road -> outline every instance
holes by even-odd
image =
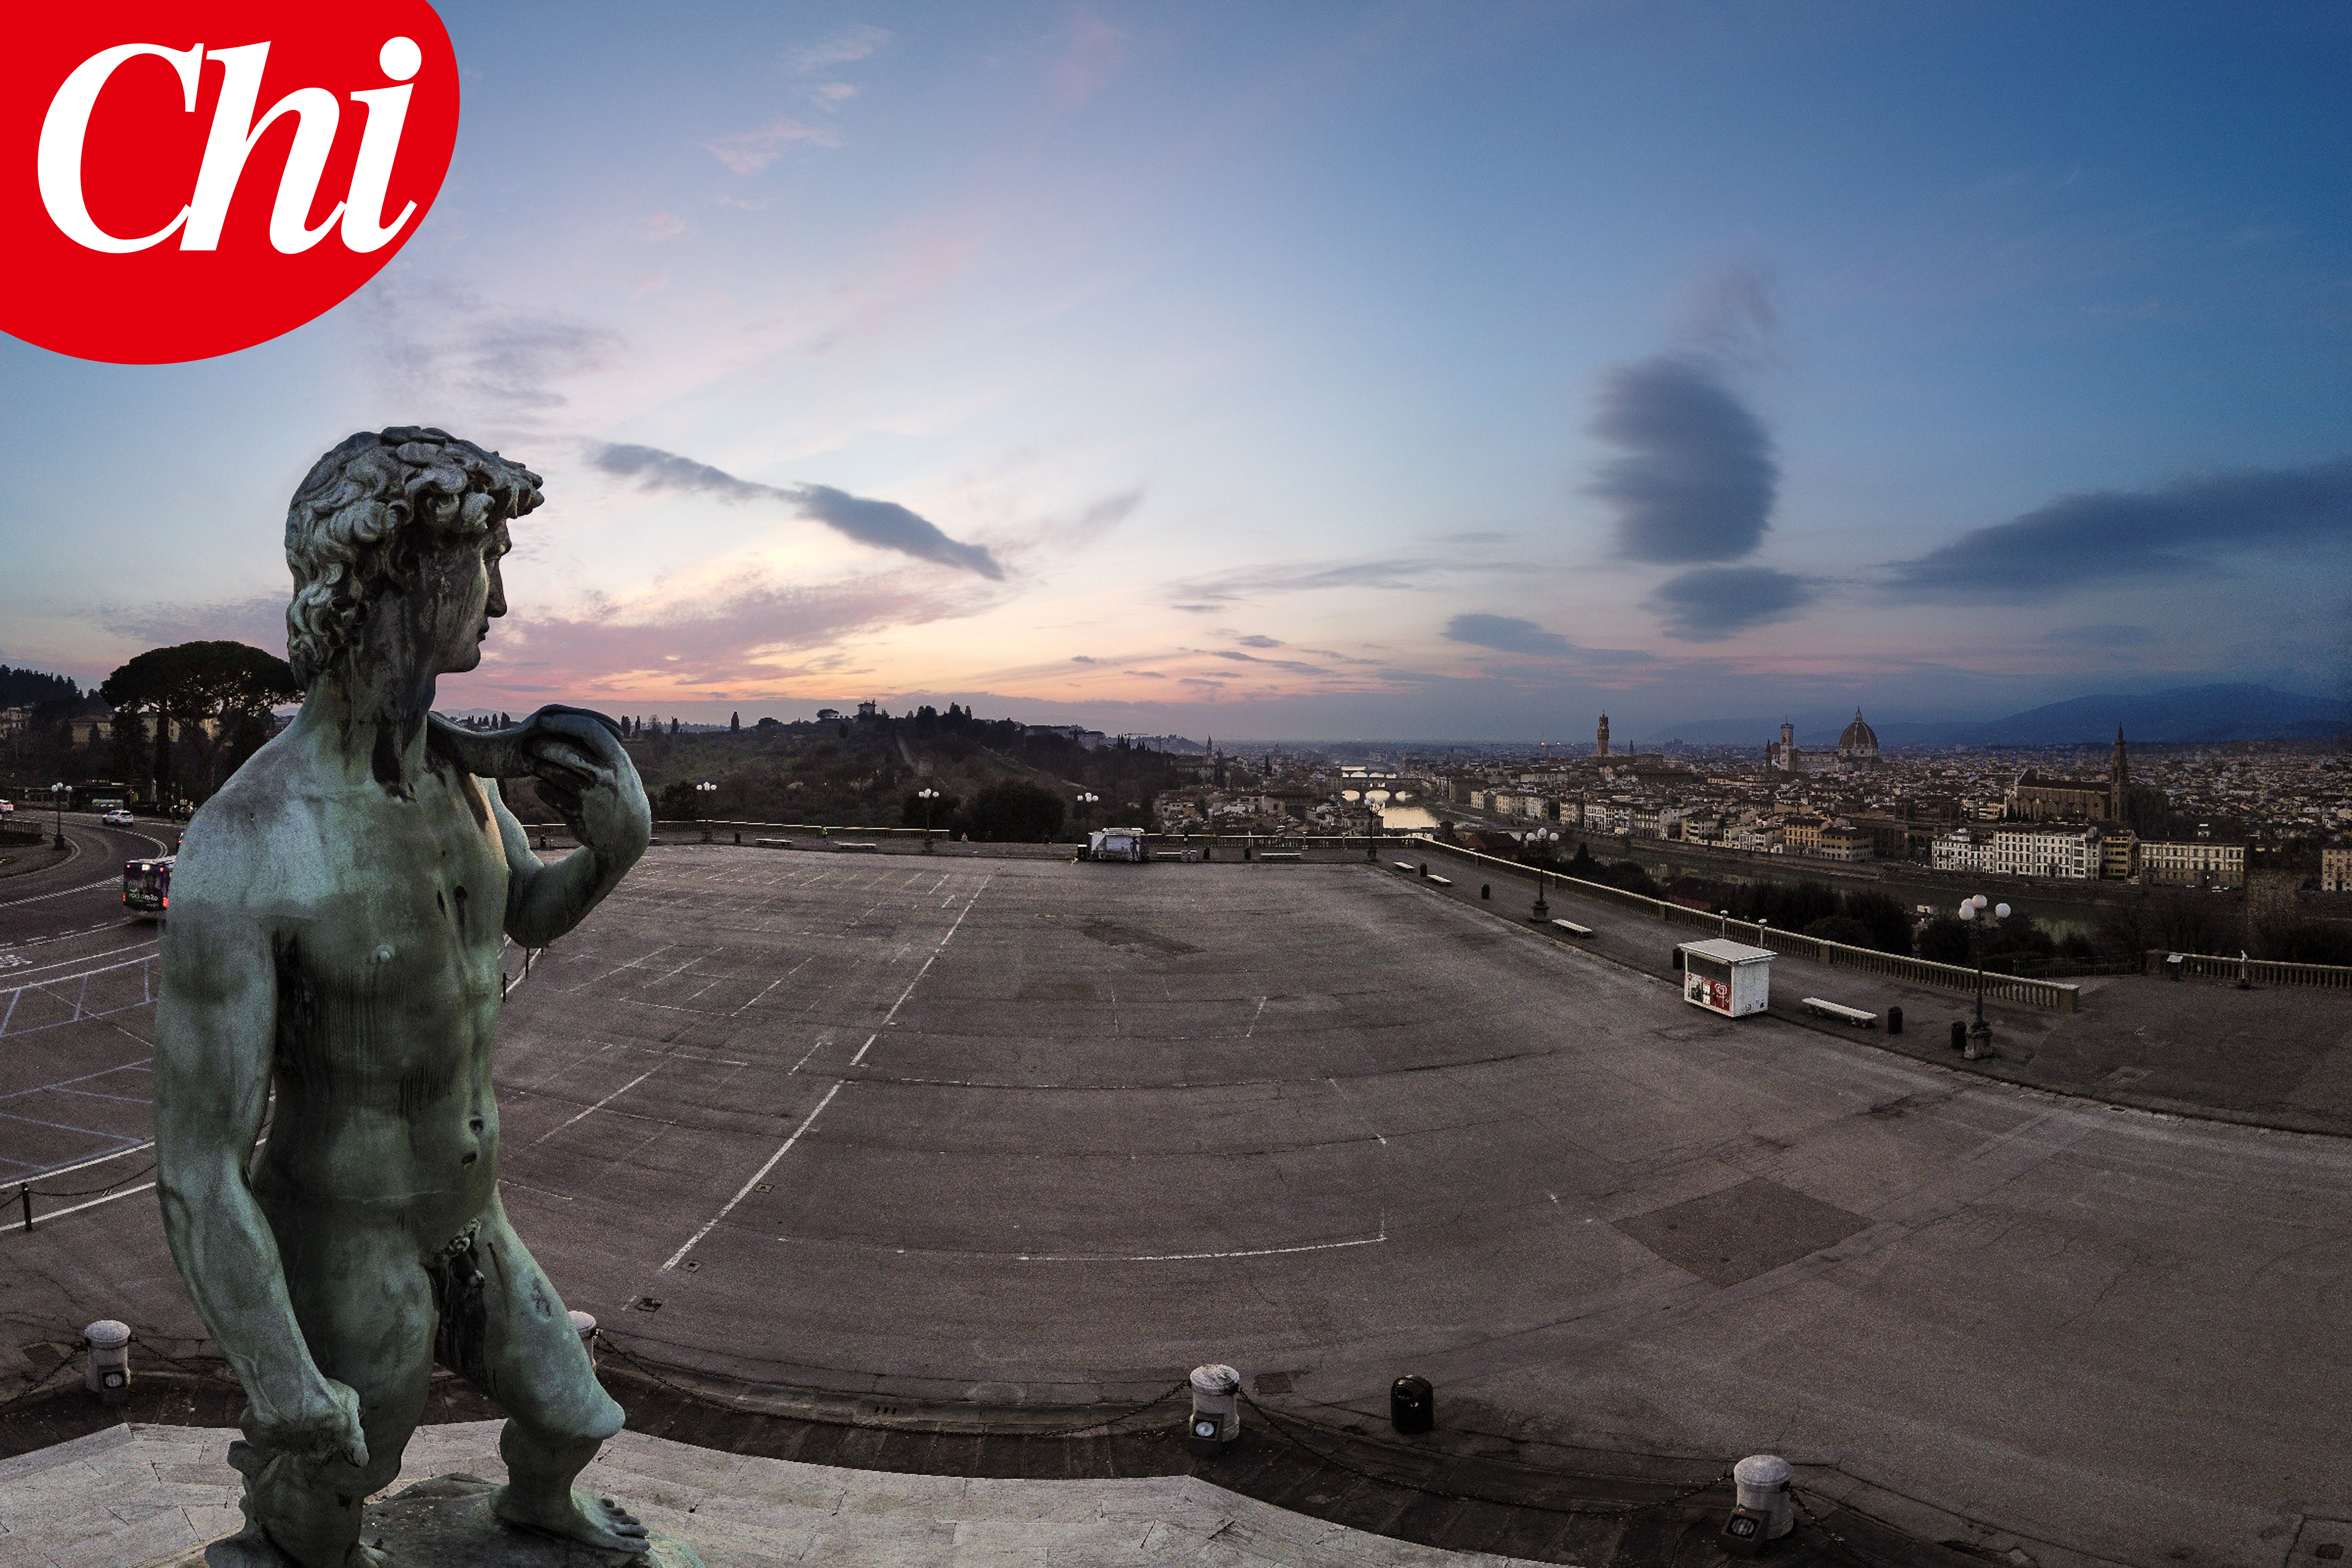
[[[1549,1445],[1711,1456],[1784,1452],[1810,1479],[1929,1539],[2019,1544],[2037,1563],[2274,1564],[2352,1501],[2344,1465],[2352,1389],[2335,1320],[2352,1277],[2352,1141],[2175,1120],[1972,1078],[1768,1016],[1728,1023],[1685,1005],[1670,985],[1376,866],[1090,866],[1034,860],[832,855],[664,846],[511,994],[499,1066],[505,1203],[562,1290],[634,1352],[706,1378],[827,1390],[880,1406],[905,1397],[1035,1405],[1144,1396],[1205,1360],[1240,1366],[1260,1396],[1327,1416],[1381,1413],[1388,1382],[1410,1371],[1436,1382],[1442,1421],[1534,1455]],[[0,1318],[22,1343],[110,1314],[161,1341],[200,1334],[165,1258],[151,1203],[130,1201],[0,1237]]]

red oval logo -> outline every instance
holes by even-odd
[[[299,327],[349,297],[391,259],[427,215],[453,156],[460,89],[448,34],[425,0],[389,0],[362,6],[319,6],[314,0],[256,0],[246,4],[139,4],[42,8],[14,19],[20,86],[0,99],[0,212],[6,212],[13,281],[0,300],[0,330],[62,354],[117,363],[176,363],[233,353]]]

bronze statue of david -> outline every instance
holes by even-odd
[[[500,1447],[509,1479],[488,1500],[498,1521],[557,1537],[610,1563],[631,1561],[649,1546],[646,1530],[620,1508],[573,1490],[572,1479],[622,1426],[555,1291],[508,1221],[497,1188],[500,1126],[490,1073],[507,940],[541,948],[572,929],[615,885],[649,843],[649,811],[637,774],[608,723],[589,713],[549,708],[514,730],[479,736],[430,717],[438,676],[476,668],[490,623],[507,611],[500,570],[511,523],[541,504],[536,474],[434,428],[354,435],[320,458],[296,493],[287,521],[289,658],[307,694],[299,715],[194,816],[175,870],[157,1023],[155,1100],[161,1201],[169,1244],[199,1311],[244,1386],[245,1531],[210,1548],[209,1563],[340,1568],[387,1561],[361,1537],[362,1503],[396,1476],[438,1359],[508,1413]],[[560,863],[542,864],[500,797],[497,778],[531,776],[582,845]]]

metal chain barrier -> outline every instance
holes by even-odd
[[[100,1187],[68,1191],[54,1191],[31,1186],[27,1184],[20,1184],[19,1194],[26,1194],[34,1197],[57,1199],[87,1196],[107,1193],[133,1182],[154,1172],[157,1166],[152,1161],[149,1166]]]
[[[1400,1477],[1381,1475],[1360,1467],[1312,1443],[1291,1429],[1293,1423],[1261,1405],[1245,1392],[1239,1393],[1240,1401],[1265,1420],[1269,1428],[1327,1464],[1376,1484],[1396,1487],[1450,1500],[1469,1501],[1497,1507],[1530,1510],[1570,1517],[1622,1518],[1675,1505],[1696,1495],[1727,1483],[1731,1479],[1730,1469],[1665,1497],[1640,1503],[1620,1504],[1556,1505],[1525,1500],[1506,1500],[1421,1483]]]

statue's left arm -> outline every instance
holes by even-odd
[[[526,831],[492,788],[490,798],[510,873],[505,931],[518,944],[543,948],[573,928],[615,886],[650,842],[651,811],[633,762],[614,736],[598,722],[567,716],[538,720],[527,744],[539,790],[563,816],[582,847],[561,861],[544,865],[531,849]]]

